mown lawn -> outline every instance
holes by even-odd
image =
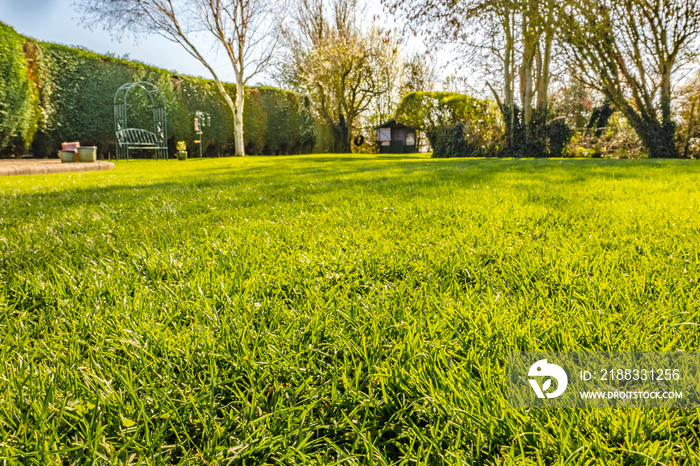
[[[514,410],[507,407],[507,352],[513,350],[698,350],[700,346],[700,221],[700,164],[695,161],[535,160],[433,160],[420,156],[300,156],[258,158],[118,162],[115,171],[0,179],[0,459],[5,464],[389,464],[700,464],[700,410]]]

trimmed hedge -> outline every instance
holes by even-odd
[[[38,91],[35,80],[37,80],[35,62],[31,57],[32,47],[28,43],[25,48],[25,39],[11,28],[0,22],[0,156],[6,156],[13,153],[24,153],[32,139],[36,130],[39,116],[38,97]]]
[[[193,156],[196,150],[193,117],[196,110],[210,113],[212,126],[204,128],[203,149],[206,156],[234,154],[232,117],[229,109],[219,94],[213,81],[180,75],[136,62],[123,60],[57,44],[33,42],[0,23],[0,120],[0,154],[22,155],[31,141],[31,152],[37,157],[54,156],[63,141],[79,141],[84,145],[97,145],[100,157],[114,156],[116,147],[113,104],[114,94],[121,85],[129,82],[148,81],[160,88],[166,102],[168,122],[168,143],[173,155],[176,141],[184,140]],[[312,151],[315,141],[315,124],[308,99],[291,92],[267,87],[247,88],[244,128],[246,151],[251,154],[289,154]],[[150,101],[145,92],[135,88],[130,92],[128,122],[131,127],[153,128]],[[230,95],[235,96],[235,85],[225,84]]]

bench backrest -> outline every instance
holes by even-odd
[[[134,145],[155,146],[159,145],[157,137],[155,133],[139,128],[126,128],[116,132],[117,139],[120,144]]]

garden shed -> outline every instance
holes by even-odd
[[[417,152],[417,145],[416,130],[392,119],[376,128],[380,153],[413,153]]]

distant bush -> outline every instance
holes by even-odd
[[[569,143],[573,135],[573,131],[562,117],[554,120],[545,127],[545,133],[548,144],[550,157],[560,157],[564,155],[565,149]]]
[[[567,154],[574,157],[609,158],[644,158],[648,157],[647,151],[639,137],[623,115],[619,112],[614,112],[606,121],[607,126],[588,130],[573,136],[566,149]]]
[[[211,80],[184,76],[142,64],[55,44],[33,42],[0,23],[0,137],[0,154],[23,154],[31,141],[31,152],[38,157],[54,156],[62,141],[75,140],[87,145],[97,145],[100,156],[113,155],[116,147],[113,102],[114,95],[118,88],[127,82],[148,81],[157,86],[163,94],[167,108],[169,147],[172,155],[175,150],[175,141],[184,140],[190,148],[196,147],[193,120],[195,110],[206,112],[211,116],[211,126],[204,129],[202,141],[205,155],[233,154],[233,125],[230,111]],[[246,149],[250,154],[286,154],[312,151],[315,140],[315,124],[308,99],[292,92],[267,87],[247,89],[244,117],[244,133]],[[146,93],[135,88],[130,95],[128,121],[130,126],[152,128],[153,123],[150,102]],[[226,84],[227,93],[234,96],[236,85]]]

